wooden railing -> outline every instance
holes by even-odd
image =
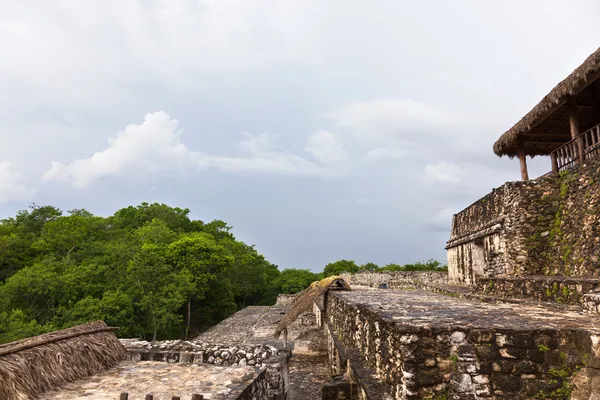
[[[582,133],[575,139],[568,142],[551,152],[552,166],[552,172],[555,173],[564,171],[580,163],[581,159],[586,160],[596,157],[600,154],[600,124]]]

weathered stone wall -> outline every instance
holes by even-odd
[[[269,394],[267,374],[266,371],[262,371],[251,383],[246,386],[236,398],[236,400],[265,400],[270,399]]]
[[[502,187],[493,190],[493,191],[462,211],[454,215],[452,221],[451,240],[455,240],[483,230],[493,224],[504,216],[504,190]]]
[[[565,398],[563,394],[585,390],[573,384],[573,376],[580,371],[586,376],[595,374],[600,354],[599,338],[575,329],[571,330],[507,329],[492,323],[487,329],[471,329],[466,326],[421,326],[417,324],[400,324],[392,319],[381,318],[380,314],[360,304],[345,302],[342,295],[330,294],[327,305],[327,314],[332,326],[346,347],[358,349],[368,363],[376,372],[388,392],[396,399],[462,399],[491,398],[498,399]],[[582,394],[579,399],[594,399]]]
[[[473,292],[480,294],[500,298],[512,298],[516,297],[525,298],[533,298],[541,301],[556,302],[564,304],[581,305],[583,295],[600,288],[600,280],[591,278],[583,278],[559,276],[532,276],[526,277],[486,278],[479,279]]]
[[[239,346],[217,345],[208,345],[192,341],[172,340],[153,342],[141,341],[134,339],[119,339],[128,352],[128,358],[135,361],[151,361],[184,362],[220,365],[241,366],[250,365],[248,366],[262,367],[271,359],[283,355],[288,351],[268,345],[249,345]]]
[[[582,307],[583,311],[592,314],[600,314],[600,293],[587,293],[582,298]]]
[[[150,342],[133,339],[119,339],[128,352],[128,359],[135,361],[162,361],[172,363],[188,363],[207,364],[227,366],[252,366],[256,368],[265,370],[264,379],[266,383],[266,392],[269,397],[240,397],[240,399],[286,399],[289,387],[289,378],[288,361],[291,356],[290,350],[284,349],[279,349],[267,344],[239,345],[232,346],[208,344],[195,341],[188,341],[174,340],[158,342]],[[262,383],[257,381],[256,386],[249,388],[248,396],[255,396],[262,391]]]
[[[542,191],[541,196],[532,199],[532,208],[536,210],[524,228],[527,246],[527,271],[546,275],[561,274],[571,276],[600,276],[600,160],[590,165],[583,165],[571,171],[563,173],[556,177],[547,178],[541,181]]]
[[[458,283],[474,284],[478,277],[503,274],[505,270],[506,261],[505,260],[506,242],[503,236],[499,230],[500,224],[497,224],[486,231],[486,235],[464,243],[457,244],[453,247],[448,248],[447,251],[449,270],[449,282]]]
[[[556,176],[548,176],[537,181],[509,182],[454,216],[451,236],[447,245],[449,273],[451,282],[474,284],[479,277],[542,275],[600,276],[600,159]]]
[[[349,284],[362,286],[377,287],[381,284],[386,284],[388,288],[395,289],[399,289],[409,287],[420,284],[441,285],[448,283],[448,273],[440,271],[395,271],[393,272],[363,272],[355,274],[342,274],[341,277]]]

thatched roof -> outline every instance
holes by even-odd
[[[494,152],[499,156],[507,155],[512,158],[518,154],[518,147],[519,140],[523,140],[526,155],[532,156],[549,154],[558,147],[571,139],[569,127],[568,103],[570,99],[577,107],[577,115],[580,120],[582,132],[595,125],[599,122],[594,120],[592,108],[593,102],[593,97],[597,96],[600,73],[600,47],[585,60],[583,64],[576,69],[565,79],[557,85],[526,115],[510,129],[499,138],[494,145]]]
[[[121,361],[126,359],[126,351],[113,332],[116,328],[109,327],[102,321],[96,321],[86,324],[18,341],[0,345],[0,400],[18,400],[35,399],[45,392],[61,388],[66,383],[90,376],[112,367]]]
[[[350,290],[350,287],[344,280],[337,276],[332,276],[319,281],[313,282],[309,287],[298,294],[298,296],[294,301],[292,308],[285,315],[279,323],[275,332],[274,336],[279,337],[282,331],[288,327],[293,322],[303,313],[311,309],[316,300],[327,291],[333,288],[340,290]]]

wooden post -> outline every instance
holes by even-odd
[[[555,152],[551,152],[550,157],[551,157],[552,169],[552,174],[554,175],[558,174],[558,164],[557,155]]]
[[[180,396],[174,396],[173,395],[172,400],[180,400]]]
[[[600,123],[600,100],[599,98],[597,89],[595,85],[592,85],[589,90],[591,91],[592,114],[592,126],[594,126]]]
[[[145,400],[153,400],[153,394],[148,394],[145,396]]]
[[[197,394],[193,394],[191,400],[203,400],[203,395]]]
[[[128,400],[128,393],[121,393],[120,396],[120,400]]]
[[[284,348],[287,348],[287,337],[288,331],[287,333],[287,328],[284,328],[282,333],[283,335],[283,344]]]
[[[579,122],[577,115],[577,109],[575,104],[572,99],[569,103],[569,115],[570,131],[572,140],[576,140],[577,153],[576,157],[575,164],[580,164],[583,160],[584,147],[583,144],[583,139],[580,135],[580,131]]]
[[[529,180],[526,158],[526,157],[523,140],[519,140],[518,145],[518,155],[520,163],[521,174],[522,180],[526,181]]]

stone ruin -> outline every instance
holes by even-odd
[[[359,399],[364,400],[415,399],[563,399],[592,400],[600,397],[600,316],[583,312],[581,304],[554,301],[526,296],[495,296],[500,292],[478,290],[477,286],[452,283],[446,272],[423,271],[419,272],[363,273],[341,277],[351,286],[331,287],[314,298],[301,293],[299,298],[283,295],[275,306],[249,306],[192,340],[150,342],[133,339],[114,340],[102,333],[107,341],[120,348],[119,362],[78,377],[36,397],[45,400],[69,400],[81,398],[115,399],[128,392],[128,400],[144,399],[147,394],[153,394],[153,400],[178,398],[185,399],[194,394],[204,399],[255,400]],[[72,357],[93,358],[102,353],[101,347],[80,345]],[[273,337],[285,319],[287,336]],[[0,355],[0,375],[7,360]],[[56,346],[69,348],[67,342]],[[310,304],[301,300],[311,298]]]

